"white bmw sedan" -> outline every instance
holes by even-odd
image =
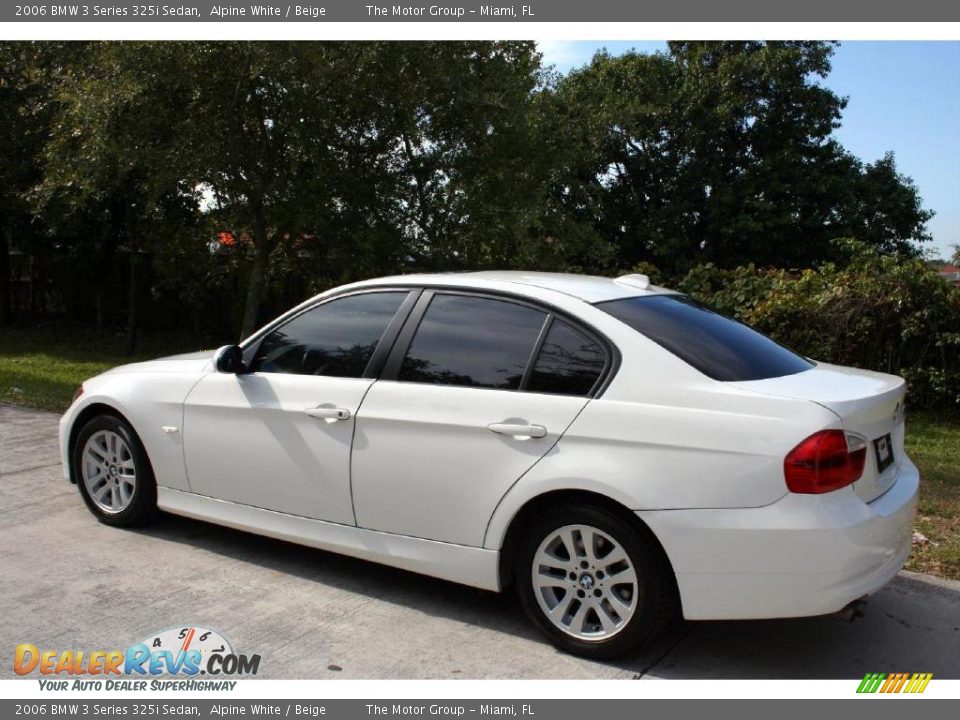
[[[551,641],[569,652],[608,658],[629,652],[657,632],[677,609],[688,619],[739,619],[807,616],[837,612],[889,582],[908,557],[920,476],[904,452],[904,381],[898,377],[814,362],[790,351],[765,336],[636,274],[615,279],[527,272],[482,272],[465,274],[411,275],[359,282],[324,293],[291,310],[237,346],[119,367],[85,382],[60,424],[60,439],[65,473],[99,521],[122,527],[147,521],[157,509],[304,544],[494,591],[514,585],[528,614]]]

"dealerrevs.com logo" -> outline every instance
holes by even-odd
[[[216,631],[196,626],[186,626],[155,633],[123,650],[72,650],[40,649],[36,644],[24,643],[16,646],[14,654],[14,670],[17,675],[26,676],[36,672],[40,677],[41,689],[54,690],[232,690],[237,682],[223,678],[256,675],[262,656],[236,653],[227,639]],[[160,680],[161,676],[185,678],[181,680]]]

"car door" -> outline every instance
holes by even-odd
[[[409,317],[378,382],[369,391],[358,414],[352,461],[353,497],[360,527],[472,546],[481,546],[486,525],[502,495],[554,445],[588,401],[609,365],[610,356],[600,342],[544,308],[506,298],[445,291],[426,291]],[[578,348],[559,347],[573,336]],[[573,362],[557,356],[573,354]]]
[[[359,293],[336,297],[304,311],[266,334],[254,347],[248,349],[249,371],[237,375],[220,373],[207,374],[186,398],[183,424],[185,460],[191,491],[202,495],[281,512],[346,524],[355,524],[350,491],[350,450],[357,411],[382,362],[387,338],[398,329],[415,298],[408,289]]]

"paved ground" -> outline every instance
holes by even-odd
[[[261,677],[466,678],[857,678],[869,671],[930,671],[937,677],[960,678],[960,584],[904,573],[869,602],[866,617],[851,624],[831,618],[780,621],[681,624],[658,644],[630,660],[608,663],[588,662],[556,652],[529,627],[512,595],[501,596],[194,521],[166,516],[148,530],[130,531],[103,527],[88,513],[74,487],[63,480],[58,456],[55,415],[0,406],[0,654],[0,677],[13,677],[11,655],[14,644],[28,641],[49,649],[120,649],[160,629],[195,623],[220,630],[240,652],[262,654]]]

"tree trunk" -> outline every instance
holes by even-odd
[[[102,279],[107,277],[113,270],[112,264],[115,244],[110,220],[105,218],[101,226],[100,246],[97,258],[97,268],[101,281],[95,284],[95,320],[98,333],[103,333],[106,326],[105,297],[104,288],[106,284]],[[107,213],[107,218],[113,216]]]
[[[127,325],[125,351],[126,355],[132,355],[136,350],[139,315],[139,259],[135,248],[131,247],[129,262]]]
[[[138,245],[132,221],[129,219],[129,209],[126,225],[127,243],[129,250],[128,307],[127,330],[125,351],[127,355],[132,355],[136,350],[139,315],[139,268]]]
[[[31,252],[29,258],[29,306],[31,314],[35,315],[41,312],[47,311],[46,303],[41,301],[39,289],[40,283],[39,278],[37,254]]]
[[[252,235],[254,244],[254,258],[247,289],[244,312],[240,336],[241,340],[249,336],[257,329],[261,299],[265,285],[270,256],[272,248],[269,238],[262,206],[259,202],[252,201],[253,219]]]
[[[432,229],[432,209],[426,191],[427,179],[424,175],[422,168],[417,165],[417,159],[414,154],[412,144],[405,132],[402,137],[408,167],[414,180],[418,203],[417,216],[416,221],[423,235],[422,240],[425,245],[432,246],[435,240]]]
[[[98,333],[102,333],[105,327],[104,312],[104,294],[102,284],[97,283],[94,290],[95,296],[95,322]]]
[[[10,260],[11,232],[9,228],[4,228],[0,236],[0,327],[9,324],[12,320],[11,290],[10,285],[11,267]]]

